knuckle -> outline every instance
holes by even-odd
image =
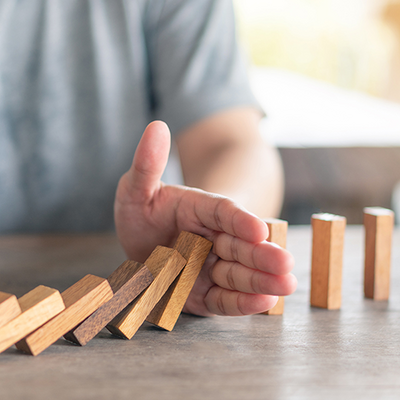
[[[236,286],[234,277],[234,273],[235,263],[230,263],[230,266],[227,275],[226,274],[227,283],[230,289],[235,290],[236,290]]]
[[[239,261],[239,254],[238,243],[238,239],[234,237],[231,239],[231,243],[230,248],[232,257],[234,261]]]
[[[237,297],[237,308],[240,314],[242,315],[246,315],[246,313],[243,308],[243,305],[246,302],[242,302],[244,303],[242,304],[241,298],[246,295],[242,294],[241,292]]]
[[[260,279],[260,274],[256,272],[254,272],[251,277],[250,282],[251,289],[253,293],[256,293],[261,294],[262,292],[260,289],[260,284],[259,277]]]
[[[227,316],[225,315],[227,315],[224,304],[223,292],[221,289],[218,295],[217,302],[217,306],[220,311],[221,315]]]

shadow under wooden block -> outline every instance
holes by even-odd
[[[145,264],[154,277],[154,280],[148,288],[130,305],[124,310],[107,325],[107,329],[112,333],[116,335],[130,340],[143,323],[154,307],[175,279],[187,262],[176,250],[160,246],[157,247],[145,262]]]
[[[268,241],[276,244],[283,248],[286,248],[287,231],[288,227],[288,222],[284,220],[273,218],[263,219],[267,224],[269,231],[269,236],[267,240]],[[282,315],[284,311],[284,305],[285,301],[283,296],[280,296],[276,305],[272,308],[261,314],[270,315]]]
[[[393,211],[379,207],[368,207],[364,209],[365,248],[364,285],[364,293],[366,298],[370,298],[376,300],[388,300],[390,291],[391,248],[392,246],[392,237],[394,225],[394,215]]]
[[[14,318],[21,314],[21,309],[17,299],[15,295],[7,293],[0,292],[0,327],[4,325]]]
[[[312,247],[311,286],[311,292],[310,301],[312,306],[329,309],[339,309],[341,305],[341,296],[342,274],[343,256],[344,236],[347,218],[330,214],[313,214],[312,219],[313,238]]]
[[[186,260],[187,264],[154,308],[145,320],[169,331],[173,329],[193,286],[212,247],[212,242],[198,235],[183,231],[180,234],[174,247]]]
[[[142,291],[148,287],[153,280],[153,276],[146,266],[135,261],[127,260],[114,271],[107,279],[115,295],[79,325],[64,335],[65,339],[82,346],[86,344],[97,334],[116,316],[138,296]]]
[[[60,294],[57,290],[49,288],[45,286],[39,286],[34,289],[23,296],[18,301],[22,312],[16,317],[0,328],[0,353],[32,332],[65,309],[63,300]]]
[[[110,285],[106,279],[89,274],[67,289],[61,294],[65,304],[65,310],[16,344],[16,348],[32,355],[38,355],[74,327],[76,326],[106,302],[112,298],[113,294]]]

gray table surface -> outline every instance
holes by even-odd
[[[374,302],[362,298],[363,230],[358,226],[349,226],[346,231],[343,280],[343,301],[341,311],[327,311],[309,307],[311,236],[310,227],[290,227],[288,237],[288,248],[296,258],[295,273],[299,280],[298,291],[286,299],[285,315],[281,316],[216,317],[204,318],[182,315],[173,331],[168,333],[146,323],[130,341],[118,339],[103,331],[85,347],[74,346],[61,339],[37,357],[28,356],[11,347],[0,355],[0,399],[9,399],[250,399],[400,399],[400,230],[395,231],[393,245],[392,290],[390,302]],[[91,235],[87,236],[24,237],[0,237],[0,290],[14,293],[19,296],[38,285],[43,284],[63,290],[88,273],[106,277],[125,259],[113,235]]]

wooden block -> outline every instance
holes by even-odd
[[[267,241],[277,244],[282,248],[286,248],[287,231],[288,227],[288,222],[284,220],[272,218],[264,219],[267,224],[269,231],[269,236]]]
[[[274,307],[262,314],[271,315],[282,315],[284,311],[284,296],[279,296],[278,301]]]
[[[63,299],[58,291],[44,286],[39,286],[34,289],[23,296],[18,300],[21,311],[19,315],[0,328],[0,353],[29,334],[65,309]]]
[[[114,293],[113,297],[79,325],[67,333],[64,337],[68,340],[82,346],[87,343],[144,290],[148,287],[153,280],[153,276],[146,266],[135,261],[127,260],[114,271],[107,279]]]
[[[0,327],[6,324],[11,320],[21,314],[21,309],[18,301],[15,295],[2,292],[0,292]]]
[[[213,243],[206,239],[195,234],[183,231],[180,234],[174,247],[185,259],[187,264],[148,316],[147,321],[169,331],[173,329],[178,318],[184,306],[192,288],[211,249]]]
[[[144,263],[154,276],[154,281],[135,301],[124,310],[107,325],[107,329],[112,333],[127,339],[131,339],[134,335],[166,291],[186,264],[186,260],[181,256],[177,250],[167,248],[162,246],[158,246]]]
[[[343,254],[344,236],[347,218],[330,214],[313,214],[312,219],[313,236],[312,253],[311,290],[311,305],[317,307],[329,309],[339,309],[341,305],[341,290],[342,274]]]
[[[23,339],[16,344],[17,348],[27,353],[34,355],[39,354],[66,333],[81,322],[107,301],[111,299],[113,295],[111,288],[107,280],[90,274],[80,280],[62,293],[62,297],[65,304],[65,310]]]
[[[392,240],[392,235],[394,224],[394,215],[393,211],[379,207],[369,207],[364,209],[365,246],[364,292],[366,298],[370,298],[376,300],[389,300],[390,284],[391,252]]]
[[[277,244],[281,247],[286,249],[286,240],[287,236],[288,222],[283,220],[272,218],[264,219],[268,226],[269,232],[269,236],[267,241]],[[284,311],[284,297],[280,296],[276,305],[271,309],[261,314],[270,315],[282,315]]]

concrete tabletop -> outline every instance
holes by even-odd
[[[390,302],[375,302],[364,299],[362,294],[363,232],[360,226],[349,226],[346,231],[343,280],[343,302],[340,312],[309,308],[311,237],[310,227],[290,227],[288,235],[288,248],[296,258],[295,273],[300,281],[297,292],[286,299],[286,307],[284,316],[264,316],[201,318],[182,314],[173,332],[168,333],[148,324],[143,325],[131,341],[118,339],[103,331],[84,347],[75,346],[61,339],[37,357],[28,356],[11,347],[0,355],[0,399],[7,399],[230,399],[252,400],[257,399],[399,399],[400,393],[400,230],[396,230],[393,243],[392,290]],[[125,259],[113,234],[80,236],[28,236],[0,238],[0,290],[22,295],[39,284],[50,286],[62,291],[88,273],[106,277]]]

